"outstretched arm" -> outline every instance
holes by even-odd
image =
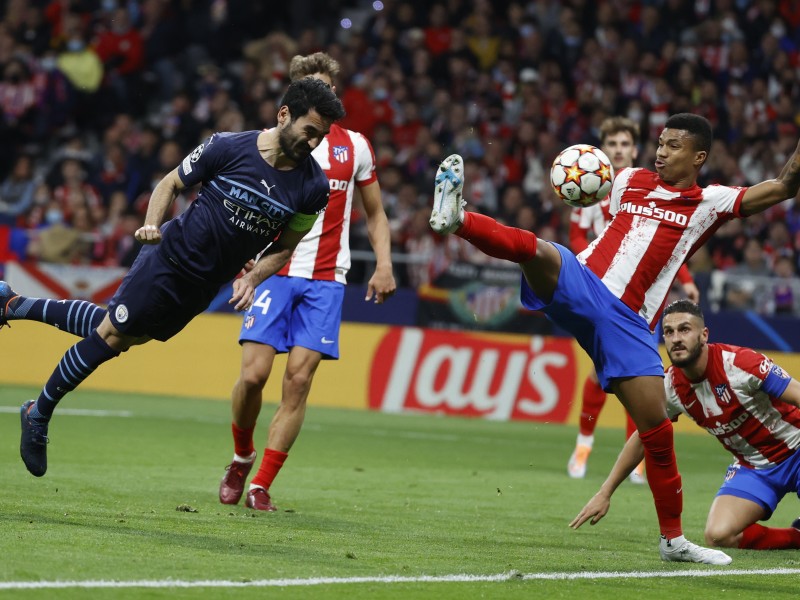
[[[396,283],[393,275],[391,259],[391,244],[389,224],[382,203],[379,185],[376,181],[360,188],[363,203],[366,215],[368,236],[376,258],[376,266],[374,274],[369,280],[367,294],[365,300],[369,300],[374,296],[376,303],[381,303],[393,295],[396,289]]]
[[[177,168],[165,176],[156,186],[152,193],[149,201],[144,224],[134,234],[135,239],[144,244],[158,244],[161,240],[161,234],[160,227],[169,208],[178,192],[185,187],[179,176]]]
[[[784,402],[797,407],[800,407],[800,382],[792,378],[784,392],[781,396],[780,399]]]
[[[741,205],[741,216],[747,216],[761,212],[772,206],[790,198],[795,197],[800,189],[800,142],[777,178],[765,181],[748,188],[743,197]]]
[[[639,437],[638,432],[634,432],[626,443],[606,480],[602,485],[600,489],[589,501],[578,514],[568,525],[575,530],[589,519],[591,525],[597,524],[607,513],[610,507],[610,499],[616,489],[636,467],[641,461],[644,456],[644,449]]]

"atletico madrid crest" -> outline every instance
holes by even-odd
[[[347,146],[334,146],[332,150],[333,156],[337,161],[343,164],[347,162],[349,158],[349,150]]]

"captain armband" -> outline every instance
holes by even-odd
[[[290,220],[288,223],[289,228],[295,231],[306,231],[310,230],[318,218],[317,214],[308,215],[300,213],[296,213]]]

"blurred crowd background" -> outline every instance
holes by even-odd
[[[349,113],[342,125],[366,134],[375,149],[384,204],[390,219],[397,276],[406,287],[429,284],[453,262],[485,260],[457,237],[440,238],[428,228],[432,182],[439,160],[455,151],[466,157],[467,200],[471,208],[566,244],[570,210],[555,197],[548,183],[549,165],[561,148],[579,142],[599,144],[597,127],[606,116],[625,115],[640,123],[643,137],[638,164],[652,169],[656,138],[669,114],[686,111],[704,115],[715,125],[715,141],[700,184],[750,185],[777,175],[800,140],[800,2],[789,0],[425,0],[295,0],[285,3],[245,0],[0,0],[0,245],[7,256],[44,261],[130,266],[138,248],[131,235],[141,223],[153,186],[209,133],[273,127],[291,56],[323,50],[343,65],[336,89]],[[790,200],[764,214],[726,224],[689,263],[707,303],[716,308],[750,309],[769,314],[800,314],[800,205]],[[365,221],[356,207],[351,241],[357,257],[349,281],[360,284],[370,273]],[[195,199],[192,190],[175,202],[175,214]]]

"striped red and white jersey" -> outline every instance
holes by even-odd
[[[290,260],[278,274],[282,275],[346,283],[346,275],[351,266],[349,234],[354,185],[364,186],[377,181],[374,152],[368,140],[361,134],[333,124],[329,133],[312,153],[330,181],[330,195],[328,205],[309,232],[297,246]]]
[[[784,461],[800,447],[800,409],[778,399],[792,378],[769,358],[751,349],[723,344],[708,344],[708,362],[704,378],[698,382],[691,382],[681,370],[673,366],[666,370],[665,383],[668,416],[674,419],[681,414],[685,414],[717,438],[743,467],[759,469],[768,468]]]
[[[578,255],[578,259],[600,278],[607,287],[629,307],[641,316],[654,328],[661,314],[666,297],[680,267],[707,238],[727,220],[740,216],[740,204],[746,188],[713,185],[703,188],[696,185],[683,189],[675,188],[664,183],[655,172],[639,168],[622,170],[615,178],[610,197],[610,211],[613,217],[607,228],[583,251]]]

